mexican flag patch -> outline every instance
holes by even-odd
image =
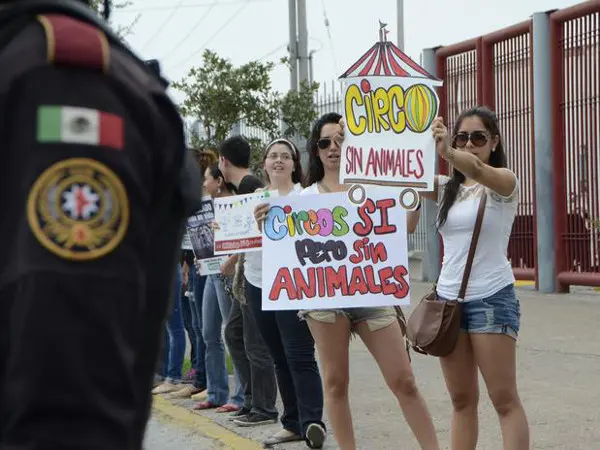
[[[45,105],[38,108],[37,121],[37,141],[41,143],[56,143],[79,144],[109,147],[118,150],[123,150],[124,142],[124,126],[123,119],[116,115],[88,108],[67,106]]]

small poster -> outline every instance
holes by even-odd
[[[219,225],[215,233],[214,251],[216,255],[229,254],[259,251],[262,246],[262,238],[254,217],[254,210],[257,205],[265,203],[267,199],[278,195],[278,191],[261,191],[249,194],[218,198],[214,201],[216,221]]]
[[[343,114],[346,125],[346,131],[341,153],[340,183],[392,186],[411,190],[413,201],[407,201],[412,207],[416,206],[417,191],[432,191],[435,172],[435,142],[429,128],[438,114],[439,100],[434,87],[441,86],[442,81],[431,75],[387,39],[386,24],[380,23],[379,40],[340,77],[344,84],[343,99]]]
[[[186,227],[187,231],[186,235],[196,258],[199,261],[197,265],[200,276],[220,273],[220,266],[227,260],[227,256],[215,256],[214,251],[214,234],[211,225],[215,218],[213,200],[209,197],[204,197],[202,201],[200,209],[187,219]]]
[[[289,310],[370,307],[393,305],[406,305],[410,303],[407,243],[406,232],[406,210],[400,206],[396,189],[381,187],[366,188],[366,200],[359,206],[352,203],[345,192],[299,196],[280,197],[269,201],[270,208],[264,223],[263,240],[263,253],[262,310]]]

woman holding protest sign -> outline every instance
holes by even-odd
[[[231,280],[219,274],[207,275],[202,296],[202,334],[206,347],[205,357],[207,385],[207,396],[205,401],[201,401],[194,406],[195,410],[216,409],[218,413],[235,412],[240,410],[244,400],[244,391],[236,372],[236,394],[229,400],[229,378],[226,365],[225,352],[222,335],[222,324],[229,316],[232,304],[232,297],[228,292]],[[232,196],[235,189],[233,185],[225,182],[216,162],[206,169],[204,177],[204,193],[214,198]]]
[[[455,347],[449,355],[439,358],[453,405],[451,428],[451,446],[453,450],[476,449],[478,434],[478,370],[482,373],[491,400],[499,416],[505,450],[525,450],[530,448],[528,422],[516,388],[516,343],[520,321],[520,307],[514,287],[514,277],[506,252],[519,200],[519,183],[515,174],[506,167],[506,158],[495,113],[485,107],[477,107],[462,112],[456,121],[451,139],[441,118],[436,118],[431,127],[438,154],[453,166],[452,177],[440,175],[436,177],[433,192],[421,193],[423,197],[436,201],[439,206],[437,224],[444,243],[444,259],[436,289],[438,300],[458,299],[480,202],[483,209],[483,217],[464,298],[460,299],[460,333]],[[418,218],[419,211],[409,213]]]
[[[437,450],[439,446],[430,414],[424,401],[417,388],[406,348],[398,314],[394,307],[374,307],[370,308],[351,308],[328,310],[301,311],[300,316],[306,319],[316,344],[324,374],[324,383],[326,402],[335,437],[341,450],[355,450],[356,446],[348,397],[349,373],[349,343],[351,335],[355,333],[359,335],[377,362],[388,385],[396,397],[407,421],[422,449]],[[346,191],[350,187],[339,183],[341,145],[344,135],[344,124],[340,115],[336,113],[329,113],[321,117],[315,125],[308,142],[309,161],[308,174],[303,195]]]
[[[266,440],[265,445],[304,440],[309,448],[321,448],[326,438],[325,426],[322,420],[323,408],[322,382],[315,357],[314,342],[306,323],[299,320],[296,311],[262,311],[262,252],[255,252],[246,256],[254,258],[256,266],[260,269],[259,276],[252,279],[246,278],[246,296],[263,338],[274,360],[279,390],[284,406],[284,410],[281,420],[284,429]],[[279,191],[279,195],[295,195],[301,192],[302,169],[299,152],[293,143],[285,139],[277,139],[267,145],[263,158],[263,167],[267,184],[266,189]],[[268,210],[267,203],[255,207],[255,218],[260,228]]]

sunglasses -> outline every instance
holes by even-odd
[[[460,148],[464,148],[469,141],[476,147],[481,147],[487,144],[489,139],[488,134],[482,131],[475,131],[471,133],[462,132],[455,135],[453,139],[453,147]]]
[[[334,142],[341,146],[342,139],[341,137],[338,137],[334,138],[322,138],[317,141],[317,147],[322,150],[328,149],[331,145],[333,141]]]

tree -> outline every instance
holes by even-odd
[[[318,114],[314,104],[314,96],[319,87],[318,82],[311,85],[306,81],[302,81],[298,91],[292,90],[287,93],[280,101],[280,107],[282,115],[282,119],[286,126],[284,132],[284,136],[288,138],[298,135],[307,139],[311,131],[312,125],[317,118]]]
[[[217,147],[229,134],[236,124],[242,121],[246,127],[256,130],[258,133],[246,133],[253,148],[252,157],[252,168],[257,171],[266,139],[270,140],[282,136],[289,138],[299,135],[307,138],[317,113],[313,101],[313,96],[318,86],[315,82],[313,86],[303,83],[298,91],[293,91],[283,96],[274,90],[271,83],[270,73],[274,66],[272,62],[252,61],[238,67],[208,49],[203,53],[201,66],[192,68],[181,81],[173,83],[172,87],[185,94],[185,99],[179,106],[183,116],[197,120],[202,124],[204,137],[192,136],[192,145],[200,147]],[[282,121],[285,125],[283,130],[281,125]]]
[[[127,36],[132,33],[132,29],[138,21],[141,15],[137,15],[131,23],[127,25],[121,25],[117,27],[113,27],[117,35],[123,39]],[[129,0],[119,0],[121,1],[112,2],[112,8],[113,10],[126,8],[132,5],[132,2]],[[91,8],[95,10],[99,14],[101,13],[103,6],[104,0],[91,0],[90,4]],[[113,23],[109,22],[112,27]]]

